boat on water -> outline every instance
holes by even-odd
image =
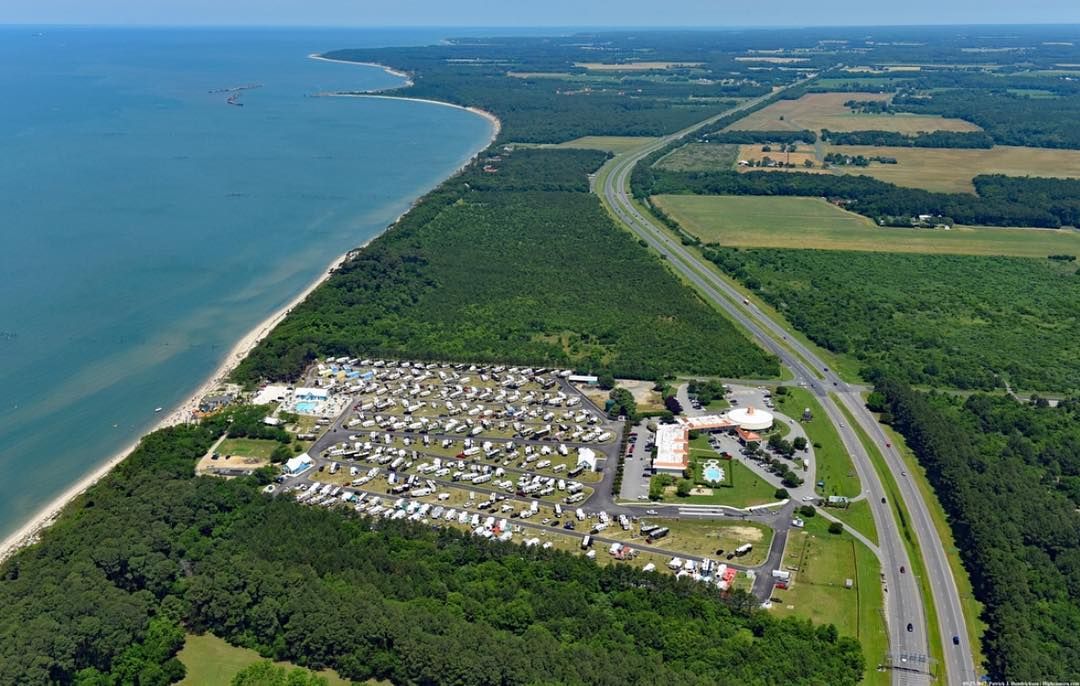
[[[155,413],[159,413],[164,410],[163,409],[162,407],[158,407],[154,410]]]

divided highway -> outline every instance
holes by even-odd
[[[929,665],[924,661],[929,654],[928,622],[922,598],[886,492],[856,432],[847,423],[831,390],[876,444],[897,481],[925,565],[937,615],[945,664],[937,666],[947,669],[948,683],[975,682],[976,674],[958,591],[940,537],[935,529],[926,504],[916,486],[902,474],[905,467],[899,453],[889,445],[879,425],[863,404],[857,389],[848,386],[811,351],[777,323],[751,305],[744,305],[744,295],[706,266],[704,258],[681,244],[639,211],[629,195],[628,184],[631,171],[639,160],[674,140],[728,114],[753,106],[756,100],[614,159],[608,166],[598,190],[616,216],[633,233],[666,258],[672,267],[774,354],[812,389],[839,433],[853,461],[871,508],[881,541],[880,550],[886,593],[885,609],[893,669],[893,684],[927,684]],[[867,656],[871,663],[885,656]]]

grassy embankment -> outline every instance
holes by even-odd
[[[841,439],[822,408],[810,392],[802,388],[790,388],[785,395],[774,395],[778,410],[787,415],[796,419],[801,418],[805,409],[809,408],[813,417],[810,421],[801,423],[813,446],[816,463],[816,480],[825,483],[824,488],[815,488],[821,496],[837,495],[849,497],[857,496],[861,491],[860,483],[854,469],[850,456],[844,448]],[[870,531],[860,530],[865,535],[870,535]]]

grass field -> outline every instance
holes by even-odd
[[[734,247],[795,248],[941,254],[996,255],[1043,258],[1052,254],[1080,254],[1080,232],[1066,229],[1061,230],[955,227],[951,230],[922,230],[878,227],[868,219],[836,207],[819,198],[748,196],[662,195],[653,197],[652,201],[681,224],[684,229],[705,242]]]
[[[227,438],[220,443],[216,451],[223,456],[254,457],[268,459],[273,451],[280,443],[274,440],[239,438]]]
[[[653,518],[645,517],[642,521],[671,529],[670,534],[656,543],[657,547],[692,556],[718,558],[721,554],[716,551],[722,550],[726,553],[745,543],[753,544],[752,551],[737,559],[740,565],[755,566],[764,562],[772,541],[773,531],[766,526],[752,522],[734,522],[714,520]],[[616,526],[601,532],[603,537],[624,541],[633,547],[635,543],[644,543],[636,527],[626,532]]]
[[[796,100],[780,100],[733,123],[727,130],[795,130],[808,129],[814,131],[825,129],[833,131],[880,130],[908,133],[939,130],[956,131],[977,131],[980,127],[963,120],[946,118],[934,115],[901,114],[887,115],[854,113],[843,104],[850,100],[887,100],[891,95],[878,93],[809,93]]]
[[[879,542],[878,536],[871,512],[869,502],[864,499],[850,504],[847,508],[829,508],[828,512],[875,543]]]
[[[616,154],[633,150],[653,142],[656,138],[641,136],[586,136],[555,145],[556,148],[582,148],[608,151]]]
[[[860,493],[861,487],[849,455],[844,447],[836,430],[817,401],[811,393],[801,388],[790,388],[787,394],[774,396],[779,411],[790,417],[801,418],[804,408],[810,408],[813,417],[811,421],[801,423],[814,447],[814,458],[816,462],[816,480],[825,482],[825,487],[815,489],[823,496],[835,495],[854,497]]]
[[[679,498],[674,492],[674,487],[670,487],[662,500],[668,503],[707,505],[724,505],[736,508],[743,508],[777,501],[774,494],[777,489],[735,459],[724,463],[727,478],[732,485],[710,489],[713,493],[706,495],[693,495]]]
[[[772,613],[780,616],[793,615],[811,619],[816,623],[833,623],[841,634],[857,638],[861,643],[867,662],[867,675],[863,682],[868,684],[889,683],[888,676],[874,670],[882,662],[887,651],[887,633],[880,610],[883,604],[883,595],[879,579],[880,565],[873,553],[847,533],[836,535],[826,533],[827,523],[822,517],[807,519],[805,529],[789,533],[782,568],[792,572],[793,582],[788,590],[774,589]],[[853,588],[845,588],[845,582],[852,579]]]
[[[228,686],[235,675],[247,666],[264,659],[254,651],[232,646],[222,639],[210,634],[187,636],[185,644],[178,657],[187,669],[187,676],[180,682],[180,686]],[[351,682],[340,677],[330,669],[318,673],[325,678],[330,686],[348,686]],[[292,670],[296,666],[289,663],[275,663]],[[367,682],[373,685],[380,682]]]
[[[975,192],[971,180],[975,175],[998,173],[1013,176],[1080,177],[1080,151],[1008,146],[999,146],[989,149],[948,149],[862,146],[829,146],[827,151],[853,155],[896,157],[898,164],[872,164],[867,167],[832,167],[835,172],[867,175],[894,184],[942,192]]]
[[[674,171],[694,171],[727,170],[733,167],[739,158],[739,146],[734,144],[690,143],[678,148],[658,160],[655,165],[658,168]]]

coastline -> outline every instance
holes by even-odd
[[[68,505],[82,495],[128,457],[138,446],[144,436],[155,431],[191,421],[201,398],[224,382],[241,361],[298,305],[329,278],[346,260],[394,227],[418,202],[419,198],[414,198],[407,209],[392,222],[358,246],[347,251],[332,261],[322,273],[287,303],[255,326],[233,346],[218,366],[188,398],[135,441],[96,467],[34,514],[30,519],[0,542],[0,565],[19,550],[37,542],[42,532],[54,523]],[[444,179],[441,183],[459,173],[494,143],[501,129],[501,121],[490,112],[440,101],[376,94],[372,93],[338,93],[320,94],[329,97],[366,97],[412,101],[451,107],[467,111],[484,118],[492,124],[492,131],[486,143],[473,155]],[[311,59],[381,68],[388,73],[405,79],[408,85],[413,84],[407,74],[380,64],[363,63],[329,59],[318,55],[309,55]]]
[[[319,53],[313,53],[308,55],[309,59],[333,63],[364,66],[379,68],[389,75],[403,79],[405,83],[394,88],[403,88],[413,86],[414,82],[408,73],[393,68],[383,64],[370,62],[359,62],[329,58]],[[379,90],[371,90],[372,94]]]

